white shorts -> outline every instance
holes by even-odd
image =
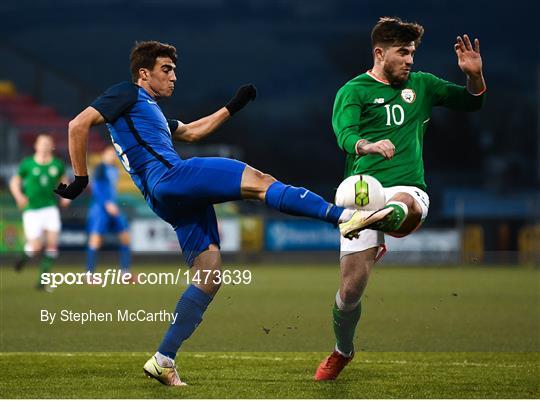
[[[366,229],[359,232],[359,237],[351,240],[341,237],[340,242],[340,258],[347,255],[375,247],[380,247],[378,257],[382,256],[381,252],[383,251],[385,242],[384,237],[384,233],[379,231]],[[429,197],[426,192],[416,187],[410,186],[395,186],[393,187],[384,188],[386,202],[387,202],[398,193],[406,193],[410,195],[418,202],[421,207],[422,211],[421,221],[419,227],[428,215],[429,206],[430,202]]]
[[[55,205],[38,209],[29,210],[23,211],[23,225],[25,236],[27,240],[34,240],[39,238],[43,235],[44,231],[56,232],[60,232],[61,228],[60,214],[58,209]]]

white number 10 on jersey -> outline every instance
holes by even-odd
[[[400,125],[403,123],[404,119],[404,111],[401,105],[390,105],[388,104],[383,107],[386,109],[387,118],[386,122],[386,126],[390,126],[391,124],[391,120],[396,125]]]

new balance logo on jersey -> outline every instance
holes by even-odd
[[[373,103],[376,104],[383,104],[384,102],[384,98],[376,98]]]

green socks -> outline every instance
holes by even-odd
[[[408,207],[404,203],[396,201],[390,201],[384,208],[392,208],[393,212],[388,215],[383,219],[373,224],[370,228],[376,230],[384,232],[391,232],[395,231],[400,228],[400,227],[406,218],[408,214]]]
[[[56,258],[56,252],[48,251],[46,251],[41,260],[39,265],[40,273],[38,277],[38,285],[42,284],[41,283],[41,277],[43,273],[48,273],[53,264]]]
[[[337,349],[343,354],[350,354],[354,351],[354,347],[353,343],[355,331],[361,314],[361,305],[360,303],[350,310],[340,310],[335,302],[333,309],[333,324]]]

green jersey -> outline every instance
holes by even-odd
[[[438,78],[429,73],[417,72],[411,73],[407,81],[399,87],[393,86],[377,79],[369,71],[358,76],[347,83],[339,90],[334,103],[332,123],[339,147],[347,153],[346,162],[345,177],[357,174],[364,174],[374,176],[386,187],[401,185],[414,186],[426,190],[422,152],[423,148],[423,137],[430,119],[431,111],[434,106],[444,106],[454,110],[469,111],[476,111],[482,106],[484,95],[475,96],[469,93],[466,88]],[[357,156],[355,145],[360,138],[372,142],[388,139],[395,145],[394,159],[388,160],[377,154]]]
[[[38,209],[49,206],[56,205],[56,196],[53,191],[57,186],[65,172],[65,167],[62,161],[53,157],[49,163],[45,164],[39,164],[35,161],[33,156],[23,159],[19,166],[18,173],[22,181],[22,191],[28,199],[28,204],[24,210]]]

